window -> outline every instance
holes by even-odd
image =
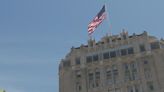
[[[128,92],[134,92],[133,89],[133,87],[132,86],[128,86],[127,88]]]
[[[119,78],[118,80],[119,77],[118,74],[119,76],[118,70],[116,65],[113,65],[112,67],[113,77],[113,81],[114,83],[118,83],[119,82]]]
[[[148,61],[144,61],[144,65],[147,65],[148,63]]]
[[[110,57],[112,58],[116,57],[116,53],[117,52],[113,51],[111,52],[110,53]]]
[[[109,70],[107,71],[106,72],[106,78],[107,80],[112,78],[112,74],[110,70]]]
[[[79,89],[80,92],[82,89],[81,85],[80,84],[78,89]]]
[[[63,62],[63,66],[65,67],[69,67],[70,65],[70,60],[67,60]]]
[[[80,84],[82,83],[77,82],[76,84],[76,88],[77,92],[80,92],[82,90],[82,86]]]
[[[100,79],[100,72],[96,72],[95,74],[95,78],[98,79]]]
[[[140,48],[140,52],[142,52],[146,51],[145,46],[144,45],[140,45],[139,48]]]
[[[129,68],[128,64],[124,64],[125,71],[126,70],[130,69]]]
[[[121,92],[121,89],[120,88],[116,88],[114,89],[108,89],[108,91],[106,92]]]
[[[153,82],[147,82],[147,86],[149,91],[154,91],[154,87]]]
[[[151,68],[148,61],[144,61],[143,64],[144,68],[144,71],[145,79],[148,79],[152,78]]]
[[[139,79],[138,72],[138,66],[136,62],[132,62],[134,63],[126,64],[128,63],[123,64],[125,77],[125,81],[128,81],[135,80]]]
[[[151,45],[151,49],[154,50],[155,49],[159,49],[160,47],[160,46],[159,42],[154,42],[149,45]]]
[[[128,54],[134,54],[134,51],[132,47],[130,48],[128,48]]]
[[[93,62],[92,61],[92,56],[87,56],[86,58],[86,62],[89,63]]]
[[[127,50],[126,49],[122,49],[121,52],[122,57],[123,56],[127,55]]]
[[[89,73],[89,81],[93,80],[93,73]]]
[[[125,77],[125,81],[127,81],[131,79],[130,77],[130,73],[129,64],[125,63],[126,64],[123,64],[124,69],[125,71],[124,70]]]
[[[149,67],[145,67],[144,69],[145,79],[149,79],[153,77],[152,76],[151,69]]]
[[[103,53],[103,59],[109,59],[109,52],[105,52],[107,53]]]
[[[130,64],[131,66],[131,71],[132,75],[130,76],[132,76],[132,80],[134,80],[138,79],[138,74],[137,69],[138,67],[136,62],[134,62]]]
[[[120,88],[115,88],[115,92],[121,92]]]
[[[89,88],[94,88],[94,74],[93,73],[89,73],[88,76],[89,84]]]
[[[95,74],[95,86],[98,87],[100,86],[100,73],[99,69],[96,69]]]
[[[110,68],[107,68],[106,71],[106,83],[107,85],[112,84],[113,80],[112,82],[112,72]]]
[[[98,61],[99,59],[98,54],[97,54],[93,56],[93,61]]]
[[[81,61],[80,63],[80,58],[77,58],[75,59],[76,65],[80,65]]]
[[[81,74],[80,70],[77,70],[76,73],[76,78],[81,78]]]
[[[135,92],[140,92],[140,85],[136,84],[137,85],[134,85]]]
[[[118,76],[118,70],[116,69],[114,70],[113,71],[114,76]]]

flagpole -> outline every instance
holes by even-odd
[[[105,7],[106,13],[107,17],[106,15],[108,26],[109,26],[109,30],[107,31],[109,31],[109,35],[112,36],[112,32],[111,31],[112,27],[110,21],[109,20],[109,16],[108,5],[106,1],[105,3]]]
[[[107,31],[109,31],[109,35],[112,36],[111,28],[112,28],[111,24],[109,20],[109,15],[108,6],[106,5],[108,5],[106,1],[105,4],[106,14],[107,12],[106,16],[107,14],[107,21],[109,26],[109,30]],[[112,78],[113,84],[114,92],[116,92],[114,80],[114,76],[112,72]]]
[[[92,38],[91,34],[88,34],[89,40],[92,40]]]

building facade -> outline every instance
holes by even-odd
[[[123,31],[120,35],[106,36],[102,38],[99,42],[95,42],[95,40],[89,40],[87,45],[82,45],[76,48],[72,47],[70,53],[67,54],[65,58],[61,60],[59,67],[59,91],[62,92],[164,92],[164,39],[159,40],[153,36],[149,36],[147,32],[143,32],[143,33],[138,35],[134,34],[129,37],[128,33]]]

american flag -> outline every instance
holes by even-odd
[[[101,23],[106,17],[105,8],[105,4],[103,7],[93,20],[89,23],[88,28],[88,32],[90,36]]]

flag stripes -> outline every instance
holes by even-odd
[[[95,30],[102,22],[106,17],[105,9],[105,5],[104,5],[100,12],[99,12],[93,20],[89,23],[88,28],[88,32],[90,36]]]

